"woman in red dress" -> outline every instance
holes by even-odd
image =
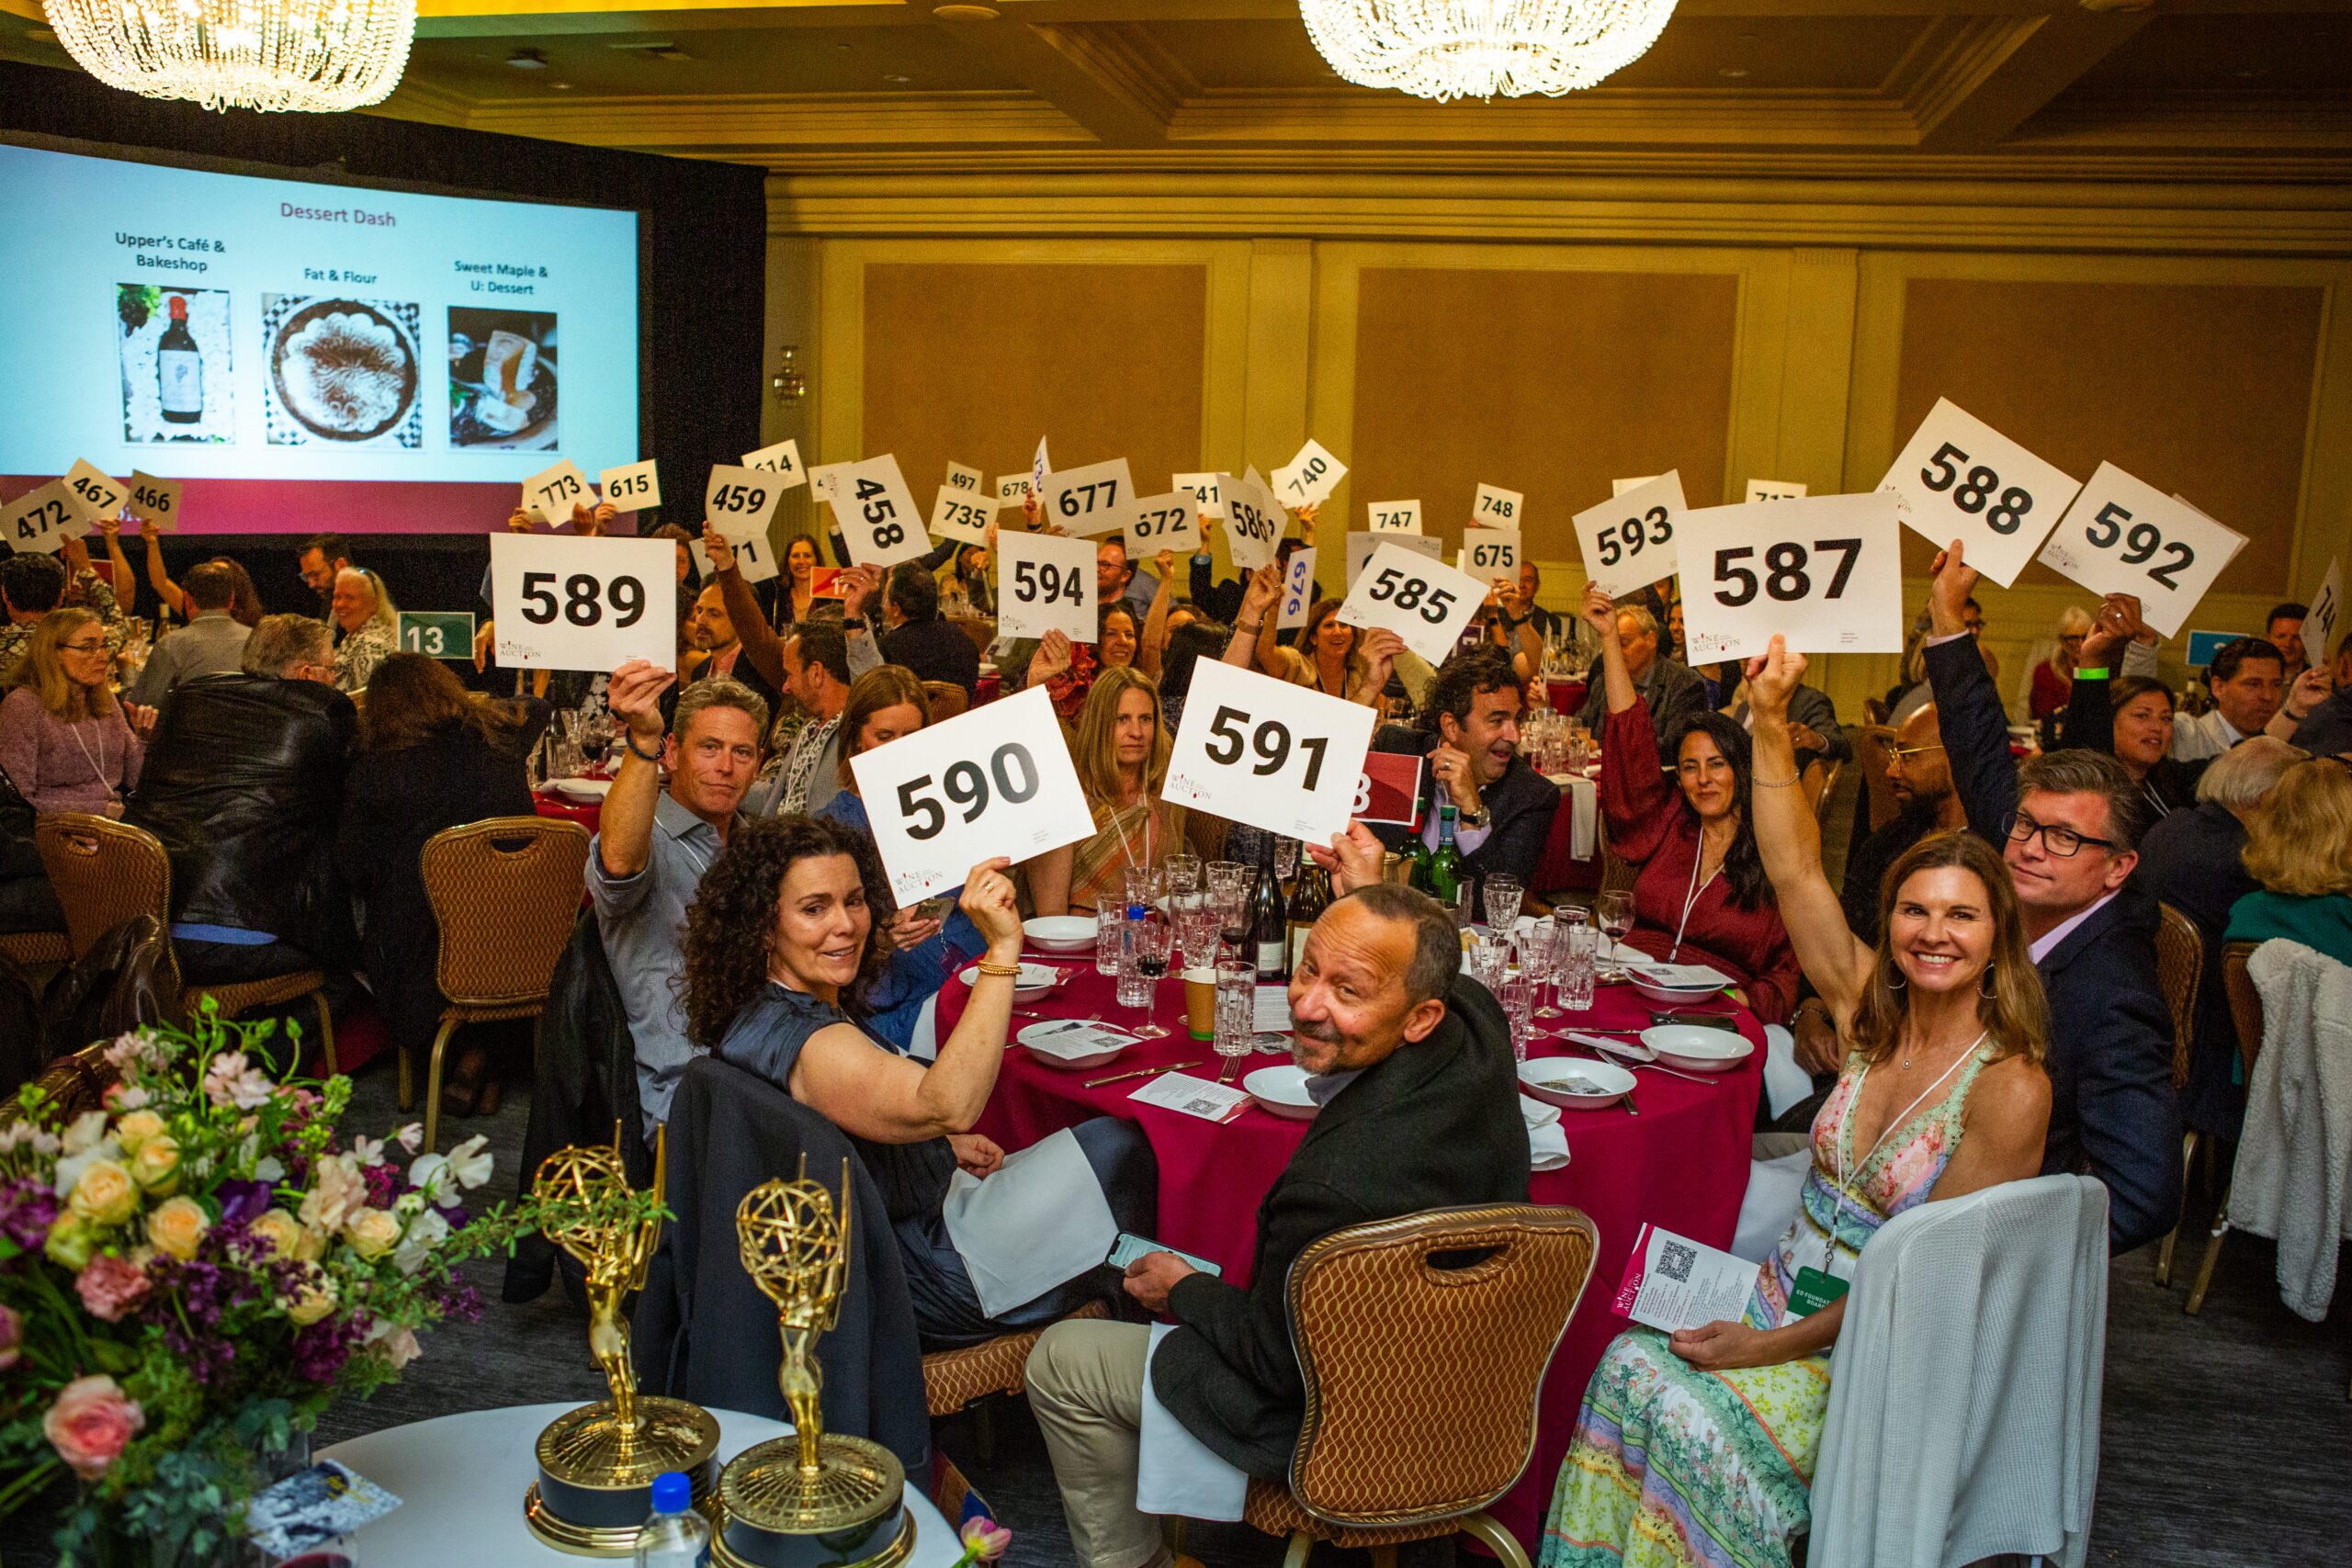
[[[1588,588],[1584,614],[1599,636],[1608,688],[1599,792],[1609,849],[1638,868],[1634,890],[1637,924],[1629,941],[1643,951],[1668,962],[1710,964],[1744,986],[1751,1009],[1766,1022],[1784,1022],[1792,1010],[1801,974],[1757,850],[1749,808],[1751,784],[1749,737],[1724,715],[1707,711],[1685,722],[1670,753],[1677,760],[1671,781],[1660,769],[1653,717],[1625,666],[1612,599],[1596,588]]]

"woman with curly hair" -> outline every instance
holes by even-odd
[[[1633,889],[1637,923],[1631,943],[1664,962],[1709,964],[1746,987],[1749,1005],[1766,1023],[1786,1023],[1793,1006],[1801,972],[1762,864],[1753,823],[1749,737],[1740,725],[1720,713],[1702,710],[1679,724],[1670,750],[1672,783],[1659,772],[1653,716],[1628,669],[1612,599],[1597,588],[1588,588],[1584,615],[1598,634],[1605,665],[1606,714],[1599,793],[1609,850],[1638,869]]]
[[[974,867],[958,901],[986,943],[967,1007],[928,1066],[863,1028],[865,987],[878,976],[872,890],[882,884],[869,837],[820,818],[787,817],[741,825],[702,880],[685,916],[682,987],[689,1037],[695,1047],[769,1081],[848,1134],[887,1197],[922,1337],[935,1346],[974,1343],[1005,1331],[1038,1326],[1119,1287],[1108,1271],[1091,1268],[1031,1301],[989,1314],[941,1212],[956,1169],[986,1179],[1004,1163],[1003,1150],[972,1130],[992,1090],[1005,1049],[1023,930],[1003,859]],[[1073,1130],[1121,1230],[1148,1231],[1154,1207],[1155,1167],[1135,1125],[1105,1116]]]

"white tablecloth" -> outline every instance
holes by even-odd
[[[480,1411],[444,1416],[368,1434],[321,1450],[317,1457],[335,1459],[403,1499],[402,1506],[358,1532],[359,1556],[368,1568],[500,1568],[521,1563],[575,1564],[582,1561],[542,1544],[524,1522],[522,1497],[537,1475],[534,1444],[546,1425],[578,1401]],[[911,1478],[904,1499],[918,1531],[910,1568],[947,1568],[961,1553],[955,1533],[921,1489],[929,1478]],[[740,1413],[714,1410],[722,1430],[717,1456],[721,1465],[750,1446],[791,1431],[786,1423]]]

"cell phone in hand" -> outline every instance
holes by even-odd
[[[1213,1276],[1221,1276],[1221,1267],[1208,1260],[1128,1233],[1121,1233],[1105,1260],[1106,1265],[1123,1272],[1136,1259],[1151,1252],[1161,1251],[1169,1252],[1194,1269]]]

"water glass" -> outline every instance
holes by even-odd
[[[1564,953],[1555,975],[1555,999],[1568,1013],[1589,1010],[1593,1004],[1597,961],[1596,933],[1589,925],[1580,919],[1562,927]]]
[[[1107,903],[1098,913],[1098,931],[1096,963],[1098,975],[1114,976],[1120,973],[1124,927],[1125,919],[1125,907]]]
[[[1162,863],[1165,889],[1171,899],[1179,896],[1194,893],[1200,888],[1203,863],[1199,856],[1186,852],[1168,855]]]
[[[1151,1014],[1159,981],[1166,974],[1171,959],[1172,931],[1166,922],[1149,918],[1126,922],[1126,961],[1136,971],[1136,985],[1131,988],[1125,963],[1122,967],[1118,997],[1122,1006],[1140,1006],[1146,1010],[1142,1022],[1129,1026],[1129,1032],[1141,1038],[1165,1037],[1170,1031],[1154,1021]]]
[[[1214,1048],[1216,1054],[1231,1062],[1250,1055],[1254,1042],[1256,975],[1254,964],[1227,960],[1216,964],[1216,1008]]]
[[[1527,1058],[1529,1044],[1534,1032],[1532,1021],[1537,983],[1533,976],[1522,970],[1503,978],[1499,998],[1509,1021],[1514,1057],[1522,1064]]]
[[[1125,887],[1127,905],[1131,908],[1139,906],[1148,911],[1159,906],[1163,887],[1159,867],[1148,865],[1139,866],[1129,864],[1125,871]]]
[[[1497,872],[1486,877],[1482,891],[1483,900],[1488,929],[1498,933],[1509,933],[1517,920],[1524,895],[1524,885],[1517,875]]]
[[[1254,867],[1238,862],[1216,861],[1208,863],[1204,869],[1207,887],[1213,896],[1230,894],[1237,897],[1245,897],[1254,873]]]
[[[1204,967],[1214,964],[1221,933],[1221,915],[1208,895],[1199,891],[1170,893],[1170,903],[1177,941],[1185,968]]]
[[[1274,840],[1274,861],[1277,881],[1287,883],[1297,874],[1300,847],[1299,840],[1292,838],[1277,836]]]
[[[1511,949],[1508,940],[1493,934],[1472,931],[1468,956],[1469,973],[1491,992],[1499,995],[1503,980],[1509,969]]]

